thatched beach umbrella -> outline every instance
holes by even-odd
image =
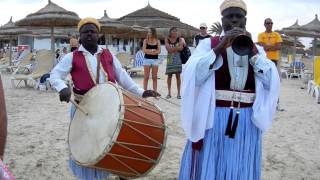
[[[281,36],[283,41],[282,45],[283,44],[284,45],[293,47],[294,45],[294,43],[296,43],[296,47],[300,48],[304,48],[305,46],[298,40],[293,38],[293,37],[283,35]]]
[[[132,31],[129,33],[131,37],[132,35],[134,40],[133,47],[133,51],[134,55],[136,53],[136,49],[135,47],[137,40],[137,38],[142,38],[146,37],[146,36],[148,32],[148,28],[140,26],[136,24],[135,23],[132,27],[131,25]]]
[[[293,58],[295,58],[296,51],[295,50],[297,41],[297,37],[308,37],[315,38],[320,37],[320,33],[317,32],[310,29],[300,28],[303,27],[298,25],[298,21],[296,21],[293,25],[283,29],[282,31],[287,35],[295,37],[294,38],[294,45]]]
[[[126,38],[128,39],[133,38],[133,47],[132,47],[134,51],[132,52],[135,53],[136,51],[135,45],[137,44],[137,38],[145,38],[149,30],[149,28],[140,26],[136,24],[133,25],[129,27],[132,29],[130,31],[126,33],[120,34],[115,35],[116,38]]]
[[[99,21],[101,25],[101,33],[103,33],[105,38],[106,38],[106,45],[109,44],[110,44],[111,35],[116,34],[121,34],[125,33],[130,32],[131,28],[128,26],[115,19],[110,18],[107,14],[106,10],[104,10],[104,15],[103,17],[99,19]]]
[[[80,19],[76,13],[69,11],[68,11],[54,3],[51,2],[51,0],[48,0],[48,4],[43,8],[36,12],[28,15],[23,19],[15,23],[20,26],[31,26],[50,27],[51,29],[51,49],[53,53],[54,51],[54,27],[72,27],[77,25]]]
[[[317,15],[315,15],[315,19],[309,23],[307,23],[307,24],[294,29],[283,29],[284,31],[287,35],[291,35],[303,37],[310,37],[314,38],[313,43],[313,55],[316,56],[316,51],[317,45],[316,47],[317,39],[318,38],[320,38],[320,23]],[[312,68],[315,70],[315,67]]]
[[[318,16],[316,13],[315,18],[315,19],[308,23],[300,27],[299,28],[299,29],[307,31],[314,31],[320,33],[320,22],[318,18]]]
[[[9,37],[6,35],[4,35],[0,34],[0,40],[9,40]],[[1,30],[1,25],[0,28]]]
[[[141,9],[135,11],[120,18],[118,20],[130,26],[136,24],[143,27],[151,27],[156,28],[157,32],[159,38],[163,40],[164,38],[168,36],[169,29],[174,26],[178,28],[178,31],[182,33],[186,39],[193,39],[193,36],[198,33],[198,29],[190,25],[184,23],[180,21],[180,19],[167,13],[154,8],[148,3],[149,4],[145,7]]]
[[[129,32],[129,35],[132,35],[137,38],[141,38],[146,37],[147,34],[149,30],[147,27],[143,27],[136,24],[135,24],[131,26],[132,30],[132,31]]]
[[[51,37],[51,30],[50,30],[46,28],[35,28],[30,27],[29,30],[32,30],[32,33],[25,33],[21,34],[21,36],[42,37]],[[75,34],[77,32],[76,28],[55,28],[54,31],[54,37],[57,38],[68,38],[70,34]]]
[[[134,37],[139,38],[145,38],[148,32],[149,28],[147,27],[143,27],[136,24],[134,25],[128,27],[130,27],[130,31],[124,33],[120,33],[113,35],[117,38],[130,38]]]
[[[314,33],[315,34],[317,35],[313,36],[314,40],[313,47],[313,55],[316,56],[316,48],[317,38],[320,37],[320,22],[318,18],[318,16],[316,13],[315,18],[315,19],[308,23],[300,27],[299,29],[306,31],[309,31]]]
[[[9,65],[12,65],[12,42],[13,38],[19,34],[27,33],[31,33],[31,32],[24,28],[16,26],[13,22],[11,17],[9,21],[9,22],[4,25],[0,27],[0,35],[7,36],[7,37],[9,40],[9,51],[10,55],[9,56]]]
[[[297,35],[301,34],[300,33],[298,29],[301,26],[298,24],[298,20],[296,20],[296,22],[292,25],[286,28],[283,28],[283,32],[288,35],[291,36],[293,36],[294,40],[293,47],[293,59],[295,59],[296,53],[297,39]]]

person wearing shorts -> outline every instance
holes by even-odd
[[[146,38],[143,42],[143,47],[142,49],[145,55],[143,64],[144,66],[144,89],[146,90],[148,86],[148,82],[150,73],[150,69],[152,69],[152,76],[153,86],[153,90],[157,92],[157,77],[159,61],[158,60],[158,56],[160,52],[160,42],[157,37],[156,30],[155,28],[150,28],[148,34]]]

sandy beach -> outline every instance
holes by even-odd
[[[69,104],[59,102],[58,95],[54,90],[42,91],[36,90],[32,88],[11,88],[10,75],[6,74],[2,74],[8,117],[8,136],[5,157],[5,162],[18,180],[22,179],[27,180],[71,180],[75,179],[69,170],[67,162],[68,158],[68,150],[67,139],[69,120]],[[262,180],[320,180],[320,156],[319,152],[320,148],[320,105],[315,103],[315,99],[308,95],[306,89],[301,89],[302,81],[297,79],[291,80],[283,80],[281,86],[281,95],[280,99],[282,107],[286,110],[282,112],[277,112],[272,128],[268,132],[264,134],[263,143],[263,165]],[[177,179],[178,175],[180,161],[186,140],[180,121],[180,108],[163,100],[149,99],[154,102],[165,112],[168,131],[167,146],[160,162],[152,172],[142,179],[149,180],[162,180]],[[160,66],[158,85],[159,91],[164,98],[167,95],[166,76],[164,75],[165,63]],[[171,101],[178,104],[181,102],[176,97],[176,90],[175,81],[173,81],[173,91]],[[133,79],[141,85],[144,78],[140,75]],[[149,80],[149,88],[153,84]]]

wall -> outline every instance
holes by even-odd
[[[34,38],[34,49],[38,50],[41,49],[46,49],[50,50],[51,48],[51,43],[50,45],[51,40],[48,38]]]

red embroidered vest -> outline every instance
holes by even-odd
[[[91,76],[84,56],[81,51],[75,50],[73,53],[72,68],[71,73],[73,84],[73,89],[74,93],[78,94],[83,95],[93,87],[95,86],[94,80]],[[108,79],[108,81],[110,81],[114,83],[116,82],[115,77],[115,75],[113,71],[113,60],[112,55],[109,51],[108,49],[103,49],[102,53],[101,54],[100,59],[103,71],[107,73]],[[100,76],[104,74],[100,73]]]
[[[229,90],[233,91],[230,89],[231,77],[229,71],[226,49],[223,49],[220,54],[221,55],[223,60],[223,64],[219,69],[215,71],[215,84],[216,90]],[[255,92],[255,81],[253,68],[251,64],[249,63],[247,80],[243,91],[248,92]],[[220,41],[220,36],[216,36],[211,38],[211,47],[212,49],[216,47],[219,43]],[[230,107],[230,102],[218,100],[217,99],[216,104],[219,107]],[[253,103],[241,103],[241,107],[251,107]],[[255,49],[252,51],[257,52],[257,51],[256,47],[254,46]],[[237,103],[234,103],[235,107],[237,107]]]

